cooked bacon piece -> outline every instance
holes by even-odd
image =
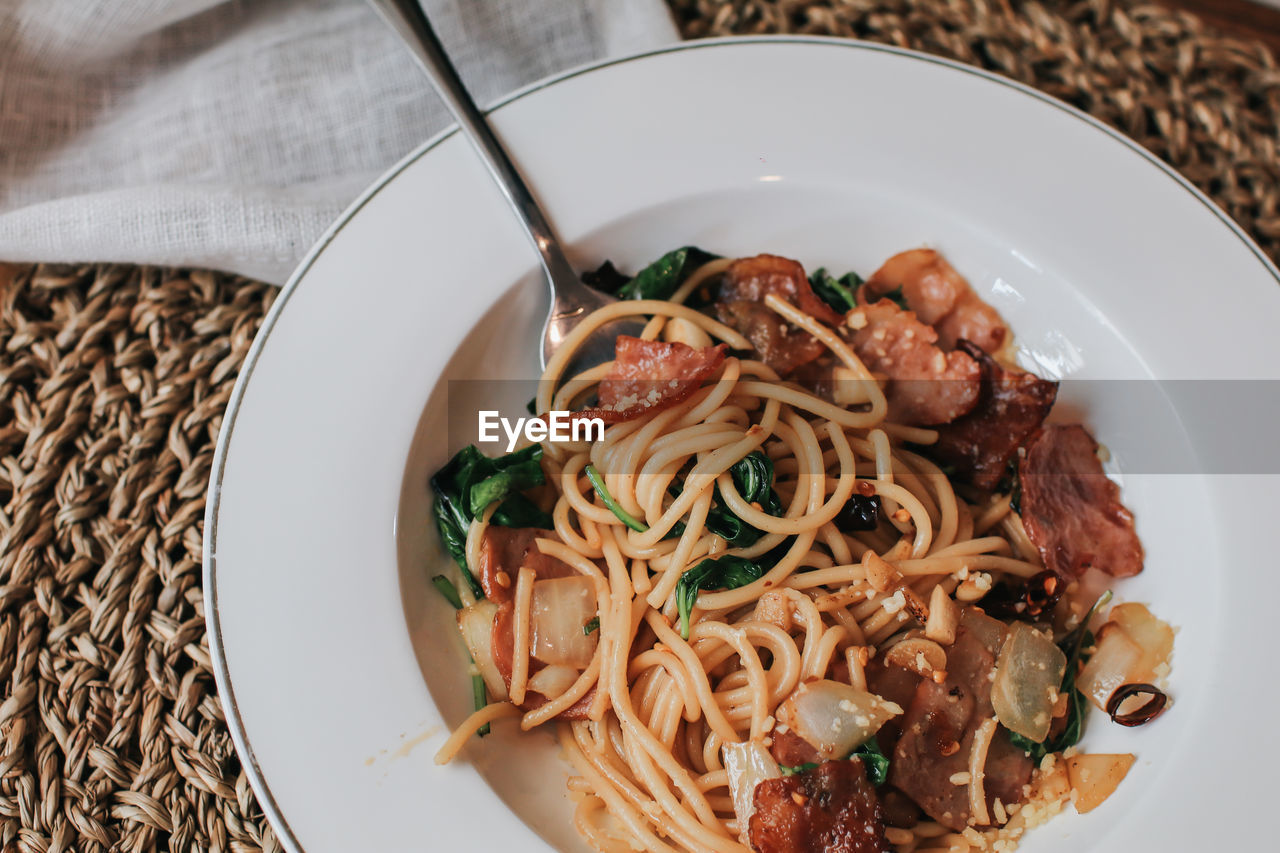
[[[727,348],[724,344],[696,349],[685,344],[653,341],[622,335],[617,338],[612,369],[598,385],[598,406],[576,413],[576,417],[597,417],[610,424],[623,422],[671,407],[692,395],[705,381],[714,377],[722,366]]]
[[[540,551],[533,540],[540,538],[556,538],[555,532],[534,528],[513,528],[491,525],[485,529],[481,544],[478,571],[478,578],[486,598],[500,605],[512,599],[517,575],[520,568],[528,566],[534,570],[538,580],[572,576],[577,573],[563,562]]]
[[[491,647],[496,667],[506,683],[510,686],[514,648],[514,588],[519,569],[526,566],[533,569],[537,580],[543,580],[576,575],[576,571],[565,563],[540,551],[534,542],[535,538],[555,538],[554,532],[532,528],[514,528],[488,526],[482,540],[478,576],[487,598],[498,604],[493,626]],[[590,690],[584,697],[557,717],[561,719],[584,720],[594,694]],[[529,690],[521,708],[526,711],[533,710],[549,701],[540,694]],[[530,674],[542,668],[543,663],[530,659]],[[503,583],[502,573],[507,583]]]
[[[957,476],[983,489],[993,490],[1005,474],[1009,460],[1021,444],[1040,427],[1055,401],[1058,383],[1041,379],[1033,374],[1005,369],[978,346],[966,340],[960,340],[957,348],[977,361],[982,371],[981,391],[977,404],[971,412],[949,424],[938,426],[938,440],[928,451],[934,458],[955,468]]]
[[[777,314],[763,304],[742,300],[715,303],[718,319],[741,333],[750,341],[760,360],[783,377],[788,376],[821,356],[826,349],[818,340],[801,329],[790,328]]]
[[[915,826],[924,818],[924,814],[917,804],[904,794],[894,789],[889,789],[881,792],[880,798],[885,824],[890,827],[911,828]]]
[[[495,615],[492,638],[492,648],[495,664],[501,677],[509,688],[512,677],[512,663],[514,648],[514,603],[510,599],[500,605]],[[553,719],[578,720],[588,719],[588,712],[595,695],[594,687],[580,699]],[[532,711],[545,704],[549,699],[536,691],[527,690],[524,703],[519,706],[525,712]],[[530,675],[543,668],[544,664],[531,658],[530,662]]]
[[[779,730],[775,728],[771,735],[770,753],[781,766],[795,767],[811,763],[820,763],[822,759],[817,750],[810,744],[794,732],[789,730]]]
[[[960,339],[970,340],[987,352],[997,352],[1008,338],[1008,328],[997,311],[980,299],[967,282],[940,253],[929,249],[914,249],[897,254],[887,260],[859,290],[859,300],[870,303],[901,286],[908,308],[915,312],[920,321],[936,328],[939,346],[945,350],[953,350]]]
[[[844,318],[814,293],[802,266],[796,261],[773,255],[760,255],[737,260],[729,266],[720,278],[715,293],[715,307],[718,318],[741,333],[751,342],[761,361],[784,377],[819,357],[825,349],[817,340],[802,330],[793,328],[762,303],[766,295],[773,293],[826,325],[838,326]]]
[[[952,774],[967,773],[971,748],[978,726],[995,715],[990,699],[991,677],[1004,632],[1003,624],[970,608],[962,617],[955,643],[948,647],[947,677],[941,685],[929,679],[921,680],[904,718],[902,735],[895,746],[888,782],[913,799],[934,821],[960,832],[969,824],[970,812],[967,786],[951,783]],[[1029,782],[1033,766],[1026,754],[1012,745],[1007,730],[1000,727],[993,739],[986,759],[984,790],[989,807],[998,796],[1005,805],[1024,801],[1023,786]]]
[[[979,400],[981,370],[977,362],[963,352],[944,352],[936,345],[937,335],[933,328],[920,322],[912,312],[902,310],[891,301],[883,299],[874,304],[857,308],[850,312],[843,333],[867,368],[893,380],[887,390],[890,419],[900,423],[926,425],[948,423],[972,410]]]
[[[1049,425],[1031,438],[1019,466],[1022,519],[1031,540],[1037,547],[1047,568],[1066,578],[1075,578],[1092,566],[1118,579],[1135,575],[1143,569],[1144,551],[1135,530],[1133,516],[1120,501],[1118,488],[1104,473],[1097,454],[1098,444],[1082,425]]]
[[[731,264],[723,273],[717,293],[716,302],[744,301],[762,303],[766,295],[772,293],[789,302],[821,322],[831,326],[838,326],[844,318],[814,293],[802,265],[794,260],[773,255],[763,254],[753,257],[740,259]]]
[[[757,853],[888,853],[891,849],[885,837],[881,808],[860,760],[831,760],[795,775],[765,780],[757,785],[753,794],[755,810],[749,821],[748,839]]]
[[[868,690],[886,701],[893,702],[903,709],[910,706],[922,677],[914,672],[900,667],[886,665],[881,657],[872,659],[865,668]],[[885,722],[875,736],[882,751],[887,755],[892,755],[897,742],[901,735],[904,717],[897,716]]]

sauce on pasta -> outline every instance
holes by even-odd
[[[1167,673],[1173,632],[1140,604],[1109,605],[1109,581],[1141,572],[1144,552],[1115,485],[1104,476],[1095,439],[1080,425],[1047,423],[1057,388],[1015,366],[1010,329],[939,253],[921,249],[897,254],[865,281],[851,274],[838,278],[773,255],[728,260],[685,247],[629,279],[607,266],[589,280],[626,297],[584,319],[548,364],[533,408],[599,418],[607,424],[602,441],[535,444],[494,460],[467,447],[433,478],[438,526],[458,573],[435,581],[457,606],[459,627],[475,666],[476,712],[456,729],[436,758],[449,762],[471,737],[507,717],[524,729],[553,728],[570,765],[577,830],[600,851],[1011,851],[1025,831],[1074,802],[1083,812],[1107,798],[1134,759],[1076,752],[1091,704],[1125,724],[1153,719],[1166,704],[1150,700]],[[561,375],[576,346],[603,322],[634,314],[648,320],[639,338],[618,338],[616,360],[574,377]]]

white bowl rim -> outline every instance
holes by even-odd
[[[217,690],[231,738],[260,806],[285,847],[296,852],[303,849],[273,795],[248,738],[236,699],[223,646],[218,606],[216,548],[222,479],[237,417],[246,389],[273,328],[294,293],[320,255],[362,208],[404,170],[458,132],[456,123],[437,133],[396,163],[355,199],[312,247],[290,277],[269,310],[248,351],[225,410],[216,445],[207,495],[202,556],[203,598],[210,656]],[[773,44],[809,44],[892,54],[962,72],[1007,87],[1073,116],[1131,150],[1178,184],[1224,223],[1280,285],[1280,269],[1242,227],[1208,196],[1165,161],[1123,133],[1082,110],[1033,87],[991,71],[958,61],[900,47],[841,37],[793,35],[761,35],[711,38],[684,42],[581,65],[521,87],[483,110],[488,114],[549,87],[598,70],[663,54],[746,45]]]

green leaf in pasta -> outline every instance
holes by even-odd
[[[838,279],[829,274],[823,267],[810,274],[810,284],[816,295],[838,312],[844,314],[856,306],[856,290],[864,282],[856,273],[850,272]]]
[[[622,299],[669,299],[690,274],[705,263],[719,257],[696,247],[686,246],[669,252],[643,269],[633,278],[617,290],[617,296]]]
[[[680,621],[681,636],[685,639],[689,638],[691,612],[701,591],[716,589],[734,589],[751,583],[763,576],[764,570],[759,564],[747,559],[730,555],[716,558],[705,559],[684,573],[677,583],[675,592]]]
[[[551,527],[553,522],[549,514],[539,509],[523,492],[546,482],[540,464],[542,449],[538,444],[495,459],[487,457],[472,444],[460,451],[430,479],[430,484],[435,496],[433,513],[444,548],[460,567],[464,579],[477,598],[483,597],[483,591],[467,564],[465,550],[467,532],[472,520],[494,502],[500,502],[491,519],[491,523],[511,527]]]

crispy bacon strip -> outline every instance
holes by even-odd
[[[967,354],[980,365],[982,373],[981,393],[974,410],[949,424],[938,426],[938,441],[928,449],[937,461],[954,466],[957,476],[983,489],[993,490],[1005,475],[1009,461],[1019,446],[1044,422],[1056,398],[1058,383],[1041,379],[1031,373],[1008,370],[999,364],[978,346],[966,340],[960,340],[957,349]]]
[[[761,255],[737,260],[729,266],[720,278],[715,294],[715,308],[718,318],[744,335],[752,344],[761,361],[784,377],[820,356],[825,349],[817,340],[802,330],[792,328],[762,303],[771,292],[827,325],[838,326],[844,318],[814,293],[801,264],[793,260],[773,255]]]
[[[936,345],[937,335],[933,328],[920,322],[912,312],[904,311],[886,298],[874,304],[855,308],[848,316],[841,333],[849,339],[856,353],[869,370],[885,375],[893,380],[887,390],[890,419],[900,423],[927,425],[948,423],[972,410],[979,399],[981,370],[977,362],[963,352],[945,352]]]
[[[1093,566],[1118,579],[1135,575],[1142,571],[1144,552],[1134,526],[1133,516],[1120,502],[1118,486],[1105,476],[1094,439],[1080,424],[1044,426],[1026,445],[1026,453],[1019,465],[1022,519],[1031,540],[1037,546],[1047,568],[1070,580]]]
[[[874,789],[868,781],[860,760],[831,760],[792,776],[765,780],[757,785],[753,795],[755,810],[749,821],[748,839],[757,853],[888,853],[891,849],[885,837],[882,812]]]
[[[934,327],[938,336],[938,345],[945,350],[954,349],[960,339],[970,340],[987,352],[997,352],[1009,337],[1009,330],[997,311],[980,299],[963,276],[958,273],[939,252],[928,249],[914,249],[897,254],[887,260],[864,284],[859,293],[859,300],[870,303],[901,286],[909,309],[915,312],[920,321]]]
[[[617,338],[614,363],[610,371],[599,384],[597,406],[576,413],[575,417],[597,417],[610,424],[623,422],[671,407],[692,395],[703,383],[716,375],[723,364],[727,348],[725,344],[696,349],[685,344],[650,341],[624,335]]]
[[[487,598],[500,605],[513,599],[516,574],[522,566],[528,566],[534,569],[537,580],[571,576],[577,573],[572,568],[555,558],[542,553],[533,541],[537,538],[556,538],[555,532],[536,528],[514,528],[492,525],[486,528],[481,543],[478,571],[478,578]]]
[[[532,567],[538,580],[573,576],[578,573],[565,563],[540,551],[534,542],[535,538],[555,538],[555,532],[532,528],[514,528],[488,526],[482,540],[478,576],[487,598],[499,604],[492,630],[492,653],[499,673],[508,686],[511,682],[514,641],[514,582],[519,569],[524,566]],[[585,720],[594,695],[593,689],[576,703],[558,715],[558,719]],[[548,702],[548,698],[529,690],[521,709],[528,712]],[[544,665],[531,658],[530,675]]]
[[[717,301],[745,301],[762,303],[767,294],[775,294],[821,322],[831,326],[838,326],[843,317],[814,293],[802,265],[796,261],[775,255],[763,254],[753,257],[740,259],[731,264],[724,273],[718,290]]]

